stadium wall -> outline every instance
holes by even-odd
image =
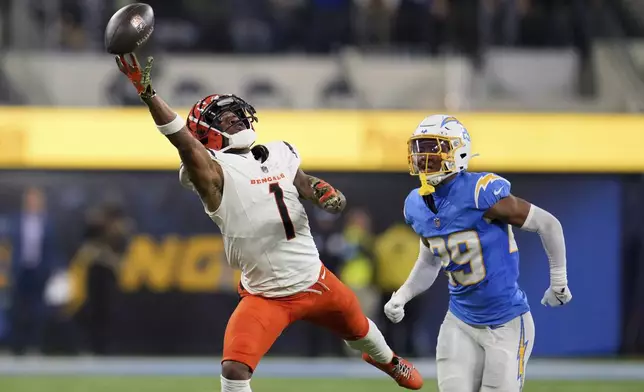
[[[27,186],[40,186],[47,191],[50,215],[60,228],[56,233],[59,253],[77,283],[73,304],[56,311],[82,321],[87,292],[83,287],[88,268],[78,253],[87,229],[84,212],[104,200],[119,200],[127,216],[137,223],[136,231],[124,245],[121,264],[115,273],[109,324],[110,352],[114,354],[181,355],[211,355],[220,351],[225,324],[237,301],[235,290],[238,276],[224,264],[222,244],[215,227],[204,214],[195,196],[178,185],[177,171],[156,171],[2,170],[0,176],[0,241],[11,242],[12,218],[19,212],[21,192]],[[548,284],[548,266],[538,236],[515,231],[522,258],[520,283],[527,293],[537,326],[534,356],[603,356],[618,353],[621,342],[621,239],[623,178],[617,175],[503,173],[512,183],[514,192],[551,211],[560,218],[567,236],[569,275],[576,299],[565,309],[547,309],[538,304]],[[349,202],[349,211],[361,208],[373,219],[374,249],[389,249],[374,255],[393,263],[404,254],[416,255],[418,241],[409,230],[389,231],[403,226],[402,203],[408,192],[417,186],[416,179],[403,173],[341,172],[314,172],[344,190]],[[429,292],[414,300],[421,309],[414,338],[423,355],[433,355],[438,329],[447,306],[446,283],[442,276]],[[313,341],[334,341],[323,332],[302,323],[286,330],[270,353],[274,355],[306,355]],[[66,334],[50,333],[50,349],[54,351],[67,346],[62,340],[83,336],[70,333],[72,326],[57,327]],[[0,273],[10,283],[10,264],[5,263]],[[320,219],[311,213],[313,232],[320,231]],[[382,317],[379,304],[374,317]],[[11,287],[4,284],[5,296]],[[336,229],[342,233],[342,221]],[[386,240],[390,246],[380,247]]]
[[[456,115],[467,126],[473,141],[473,151],[481,155],[471,162],[471,169],[504,172],[546,172],[569,173],[644,172],[644,116],[601,114],[593,115],[468,113]],[[146,109],[15,108],[1,107],[0,112],[0,167],[27,168],[124,169],[177,169],[178,157],[171,145],[158,135]],[[258,127],[259,141],[286,140],[299,149],[303,157],[303,167],[308,170],[361,171],[378,171],[399,172],[407,170],[406,143],[408,137],[427,112],[409,111],[262,111]]]

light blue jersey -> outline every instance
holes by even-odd
[[[405,200],[404,209],[405,220],[419,236],[426,238],[434,255],[441,259],[442,265],[449,278],[450,302],[449,308],[454,315],[468,324],[494,326],[503,324],[530,310],[525,293],[518,287],[519,265],[519,254],[511,226],[497,221],[491,221],[483,217],[484,213],[498,201],[510,195],[511,183],[505,179],[493,173],[459,172],[454,180],[437,188],[432,195],[439,213],[432,212],[417,189],[412,191]]]

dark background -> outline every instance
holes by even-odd
[[[179,185],[177,172],[103,171],[24,171],[0,171],[0,244],[11,244],[27,189],[38,189],[45,195],[47,220],[54,229],[46,233],[55,245],[43,258],[47,277],[82,264],[77,256],[84,245],[102,241],[108,227],[129,227],[113,240],[106,240],[117,261],[101,262],[101,258],[87,262],[83,279],[88,295],[76,305],[43,303],[38,309],[39,331],[33,339],[43,352],[73,354],[89,350],[101,354],[211,355],[221,353],[224,327],[237,302],[234,275],[225,267],[222,250],[195,263],[197,269],[217,271],[211,284],[177,283],[186,255],[162,247],[173,235],[182,245],[201,235],[210,235],[217,242],[217,227],[206,217],[196,196]],[[559,218],[566,234],[569,283],[575,299],[564,309],[547,309],[538,303],[548,285],[548,264],[538,236],[515,229],[521,257],[521,285],[528,295],[536,325],[535,356],[561,357],[606,356],[634,353],[644,354],[644,255],[641,251],[644,183],[638,175],[511,174],[504,175],[512,182],[512,192],[548,210]],[[383,319],[382,305],[391,289],[382,286],[379,276],[384,264],[409,270],[412,261],[394,255],[416,255],[418,241],[405,229],[389,238],[400,238],[400,248],[387,258],[376,252],[386,230],[403,224],[402,207],[405,196],[417,185],[417,179],[406,174],[355,173],[314,173],[342,190],[348,198],[348,210],[338,220],[316,211],[309,214],[313,233],[325,244],[336,242],[336,246],[321,246],[323,260],[337,273],[359,254],[369,267],[368,282],[355,286],[376,304],[370,314],[393,342],[394,350],[409,351],[412,356],[431,356],[434,352],[435,340],[447,306],[448,294],[442,276],[428,292],[409,303],[409,325],[395,329]],[[296,324],[281,336],[270,355],[343,355],[342,343],[306,324]],[[0,338],[9,348],[15,272],[10,251],[0,258],[0,303]],[[164,285],[144,277],[135,284],[123,284],[125,272],[137,258],[145,258],[151,269],[166,277]],[[153,252],[135,252],[132,245],[147,238]],[[367,241],[358,246],[351,228],[360,226]],[[43,287],[33,289],[41,297]]]

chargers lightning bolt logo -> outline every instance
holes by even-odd
[[[462,135],[463,139],[469,141],[467,142],[471,142],[471,140],[469,132],[464,128],[463,129],[463,133]]]
[[[520,389],[522,391],[525,377],[525,356],[527,348],[529,341],[525,340],[525,328],[523,316],[521,316],[520,336],[519,345],[517,356],[518,366],[518,371],[517,378],[520,382]]]

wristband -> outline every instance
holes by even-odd
[[[166,136],[171,135],[178,132],[185,127],[185,121],[177,114],[175,118],[170,122],[166,124],[162,125],[157,125],[157,129],[158,129],[160,133]]]

